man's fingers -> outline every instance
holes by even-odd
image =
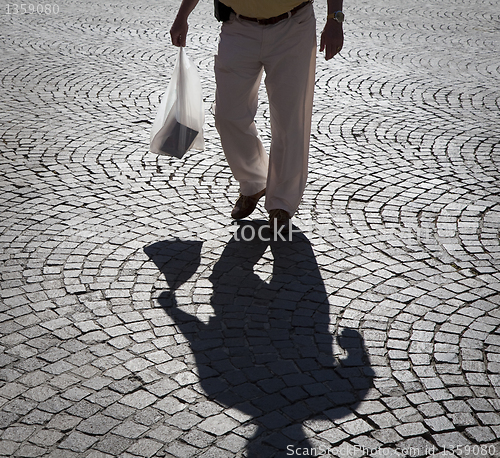
[[[325,51],[325,59],[329,60],[339,53],[342,48],[343,44],[343,34],[342,27],[338,24],[333,21],[328,21],[321,35],[321,43],[320,52]]]
[[[173,24],[170,30],[171,41],[174,46],[180,47],[184,47],[186,43],[186,38],[188,30],[188,26],[186,21],[181,21],[183,20],[176,19]]]
[[[172,31],[170,32],[171,36],[171,40],[173,45],[178,47],[183,46],[185,46],[185,37],[183,37],[182,33],[179,33],[175,31]]]
[[[325,54],[325,58],[326,60],[330,60],[332,58],[340,52],[342,48],[342,46],[330,44],[331,45],[326,44],[326,46],[324,43],[320,49],[320,53],[321,52],[325,49],[326,49]]]
[[[175,46],[180,47],[184,47],[185,45],[185,39],[181,36],[183,35],[179,35],[173,39],[172,42],[174,45]]]
[[[183,40],[182,35],[177,35],[174,40],[174,42],[173,44],[178,47],[184,46],[183,45]]]
[[[325,60],[329,60],[335,56],[341,49],[343,47],[328,41],[326,36],[322,35],[321,37],[320,44],[320,52],[326,51],[325,52]]]

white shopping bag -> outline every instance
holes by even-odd
[[[180,47],[176,64],[170,82],[162,100],[152,127],[150,138],[150,151],[157,154],[172,156],[180,158],[190,149],[204,150],[204,140],[203,136],[204,114],[201,84],[196,67],[188,58],[183,47]]]

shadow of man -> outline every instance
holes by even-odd
[[[248,442],[245,456],[253,458],[298,455],[315,456],[319,449],[306,436],[303,427],[305,421],[315,419],[332,420],[351,413],[363,399],[372,385],[373,373],[360,335],[356,330],[344,329],[336,339],[348,355],[337,362],[333,353],[333,338],[331,333],[328,297],[309,241],[305,235],[294,233],[291,241],[265,241],[258,238],[242,240],[241,226],[226,246],[209,279],[213,286],[211,301],[214,312],[207,324],[177,307],[174,291],[196,271],[200,261],[201,243],[186,241],[159,242],[145,248],[146,253],[166,277],[170,290],[162,293],[157,300],[189,341],[199,369],[200,383],[209,398],[226,407],[237,409],[252,418],[251,422],[256,427]],[[267,270],[270,278],[265,281],[253,269]]]

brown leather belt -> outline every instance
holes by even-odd
[[[275,24],[294,15],[298,11],[307,5],[311,3],[309,0],[302,3],[288,12],[282,14],[278,16],[265,19],[260,19],[238,15],[236,16],[242,19],[254,22],[256,22],[261,25],[270,25]]]

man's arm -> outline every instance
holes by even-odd
[[[198,4],[199,0],[183,0],[180,7],[175,20],[170,30],[171,39],[174,46],[180,47],[184,47],[186,44],[186,38],[188,30],[188,25],[187,20],[189,15]]]
[[[325,59],[328,60],[337,54],[343,48],[343,30],[342,23],[330,17],[327,21],[321,35],[320,48],[320,52],[325,51]],[[328,0],[328,7],[327,14],[329,15],[342,10],[343,2],[342,0]]]

